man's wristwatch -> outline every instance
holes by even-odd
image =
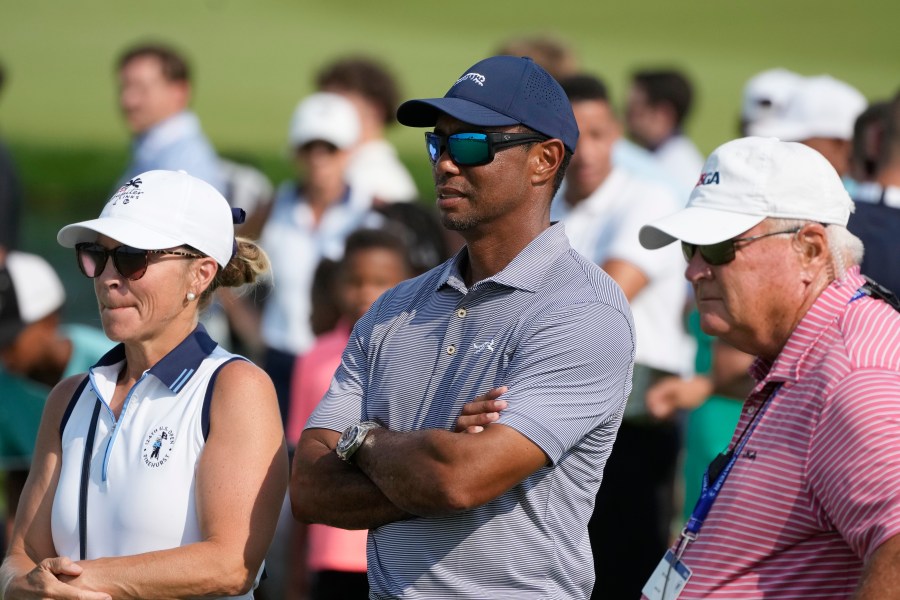
[[[347,428],[340,437],[335,449],[336,454],[343,460],[349,463],[352,462],[352,457],[362,445],[368,433],[373,429],[381,427],[379,423],[372,421],[363,421]]]

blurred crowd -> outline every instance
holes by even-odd
[[[124,50],[115,67],[122,116],[132,138],[128,168],[111,188],[131,185],[139,174],[156,169],[183,170],[210,183],[247,216],[237,233],[258,241],[271,257],[272,275],[254,290],[220,289],[202,319],[214,338],[258,362],[274,381],[289,447],[296,443],[306,419],[326,389],[355,322],[381,293],[448,260],[463,244],[458,234],[443,228],[430,196],[421,198],[409,171],[385,136],[402,96],[393,71],[375,56],[340,56],[314,73],[315,93],[300,99],[292,115],[285,115],[285,149],[294,177],[273,183],[255,166],[222,157],[202,129],[201,117],[191,109],[192,72],[184,55],[169,45],[147,44]],[[615,106],[599,65],[585,64],[559,40],[540,37],[509,40],[496,53],[531,57],[559,81],[572,104],[580,132],[577,148],[552,208],[553,221],[563,221],[572,246],[612,275],[632,306],[637,339],[633,386],[619,434],[606,468],[590,529],[596,572],[606,598],[635,598],[696,500],[705,466],[729,443],[752,379],[746,374],[753,358],[701,332],[678,247],[649,252],[638,243],[639,228],[684,206],[702,171],[703,157],[686,132],[696,100],[689,73],[662,65],[632,72],[623,106]],[[824,74],[799,74],[775,65],[745,82],[733,137],[749,135],[799,142],[819,151],[838,172],[857,207],[847,227],[866,244],[861,271],[895,292],[900,285],[900,97],[867,99],[849,83]],[[45,259],[21,250],[22,187],[12,155],[0,141],[0,453],[8,532],[27,473],[43,401],[52,386],[70,373],[83,372],[112,346],[99,329],[61,321],[66,291]],[[351,589],[366,597],[366,534],[294,523],[286,503],[257,596],[268,598],[334,598]]]

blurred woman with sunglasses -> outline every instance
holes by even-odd
[[[61,245],[76,248],[79,269],[93,280],[104,332],[119,344],[86,373],[63,380],[49,395],[39,432],[31,473],[22,496],[9,553],[0,570],[0,596],[8,600],[23,598],[134,598],[231,597],[252,598],[275,526],[287,483],[287,461],[280,418],[272,382],[257,366],[217,345],[198,322],[199,312],[209,304],[214,289],[251,283],[269,267],[266,255],[254,243],[234,237],[235,212],[212,186],[183,172],[150,171],[128,182],[115,193],[97,219],[66,226],[57,235]]]

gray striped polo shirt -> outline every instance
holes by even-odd
[[[607,274],[571,249],[561,223],[541,232],[502,272],[466,288],[460,267],[467,259],[466,248],[448,262],[385,293],[356,325],[330,389],[306,425],[340,431],[361,419],[378,419],[395,432],[431,428],[452,429],[463,404],[497,385],[510,387],[504,397],[509,403],[499,422],[519,431],[544,450],[551,462],[505,493],[475,510],[439,518],[417,518],[388,524],[371,531],[368,542],[369,579],[373,598],[589,598],[595,578],[587,528],[595,498],[630,389],[635,344],[632,318],[624,294]]]

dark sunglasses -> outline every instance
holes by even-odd
[[[735,238],[714,244],[706,245],[691,244],[686,242],[682,242],[682,250],[686,261],[690,262],[696,252],[699,252],[704,261],[711,265],[721,265],[726,264],[734,260],[735,256],[737,243],[742,242],[749,242],[768,237],[777,235],[790,234],[794,234],[800,231],[800,227],[788,230],[775,232],[744,238]]]
[[[132,281],[140,279],[146,272],[149,262],[149,255],[153,254],[168,255],[173,255],[191,259],[202,258],[201,255],[186,252],[163,250],[145,250],[122,245],[112,249],[108,249],[98,243],[80,243],[75,246],[78,265],[82,273],[89,278],[96,278],[102,273],[110,256],[117,271],[124,277]]]
[[[547,141],[548,137],[531,133],[457,133],[449,135],[444,135],[431,132],[425,132],[426,145],[431,162],[435,165],[446,148],[452,161],[459,166],[477,166],[490,163],[494,158],[496,151],[503,148],[529,143]]]

